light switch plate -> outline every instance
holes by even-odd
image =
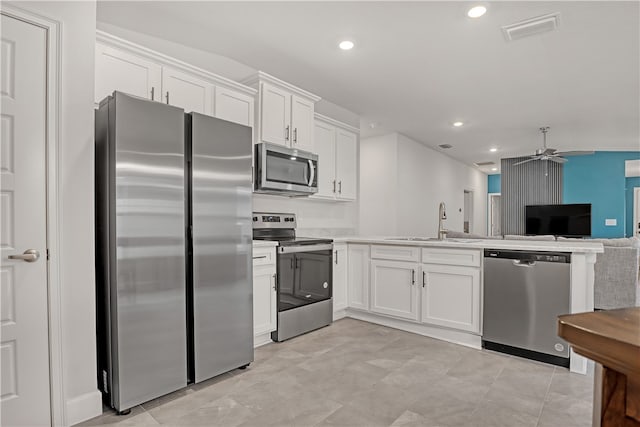
[[[605,219],[605,226],[617,226],[617,219],[613,218],[615,219]]]

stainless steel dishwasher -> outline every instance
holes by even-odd
[[[566,342],[557,336],[557,315],[570,313],[570,253],[560,253],[493,250],[487,248],[484,253],[484,282],[483,335],[482,340],[484,348],[516,355],[565,367],[569,367],[569,348]]]

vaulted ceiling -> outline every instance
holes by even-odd
[[[640,11],[638,2],[595,1],[591,2],[483,2],[489,11],[482,18],[472,19],[465,14],[473,2],[99,2],[97,20],[222,55],[274,75],[361,115],[363,136],[395,130],[436,149],[439,144],[453,145],[446,153],[468,164],[531,153],[543,143],[538,127],[549,125],[548,145],[557,149],[640,150]],[[559,11],[561,23],[556,30],[509,42],[503,36],[501,26]],[[336,46],[343,38],[355,41],[355,49],[343,52]],[[460,120],[464,125],[455,129],[451,123]],[[499,148],[496,153],[489,152],[490,147]]]

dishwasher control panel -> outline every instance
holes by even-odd
[[[571,257],[571,253],[545,252],[533,252],[525,251],[501,250],[485,249],[484,254],[485,258],[496,258],[511,259],[525,261],[527,261],[561,263],[570,263]]]

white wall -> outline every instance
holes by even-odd
[[[60,98],[59,178],[60,236],[61,252],[53,255],[60,263],[62,319],[62,374],[67,424],[72,424],[102,413],[101,397],[96,384],[94,240],[94,129],[93,122],[94,60],[96,17],[96,1],[77,2],[11,2],[16,6],[60,22],[61,49]]]
[[[473,190],[473,232],[486,235],[486,201],[487,179],[485,174],[460,162],[427,147],[400,134],[396,133],[377,137],[362,139],[361,147],[360,177],[361,181],[360,214],[359,235],[393,235],[436,236],[437,232],[439,203],[443,201],[446,205],[448,218],[445,223],[445,228],[462,232],[463,223],[464,190]]]

